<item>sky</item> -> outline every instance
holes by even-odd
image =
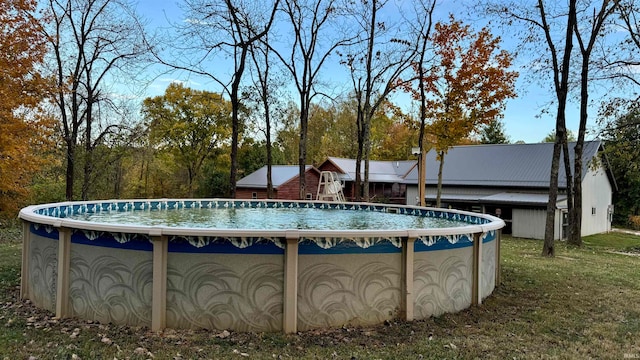
[[[529,76],[525,76],[528,59],[520,57],[513,68],[521,73],[516,86],[518,97],[507,101],[503,121],[507,135],[512,142],[521,141],[528,143],[534,143],[539,142],[555,129],[555,110],[551,102],[555,96],[550,87],[532,82]],[[169,22],[183,22],[184,18],[178,2],[174,0],[140,0],[137,4],[138,13],[148,21],[151,29],[169,26]],[[160,96],[172,81],[182,81],[187,86],[201,90],[220,91],[217,85],[208,79],[185,73],[171,73],[158,76],[148,87],[145,96]],[[462,18],[461,9],[455,6],[460,2],[445,0],[436,5],[436,20],[446,18],[449,13],[454,13],[457,18]],[[574,99],[570,99],[566,113],[568,129],[577,133],[579,118],[579,103]],[[350,80],[346,77],[347,73],[335,62],[327,65],[326,73],[331,73],[334,81],[336,74],[342,73],[345,77],[344,82],[346,91]],[[493,35],[502,35],[504,49],[511,50],[516,46],[516,39],[511,38],[507,35],[497,33],[497,28]],[[595,128],[597,109],[591,108],[589,112],[588,128]],[[406,108],[410,107],[406,96],[397,95],[393,102],[398,102],[401,107]],[[155,66],[152,71],[159,73],[164,69]],[[598,99],[599,94],[590,94],[591,99]],[[594,138],[595,134],[587,134],[588,139]],[[481,25],[471,24],[474,28],[479,29]]]

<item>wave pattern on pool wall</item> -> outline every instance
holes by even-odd
[[[152,261],[150,252],[130,251],[119,249],[113,249],[109,255],[100,254],[92,246],[76,244],[71,252],[70,271],[70,309],[73,316],[98,321],[104,323],[126,324],[136,326],[149,326],[151,322],[152,280]]]
[[[179,328],[188,328],[227,329],[237,331],[280,331],[282,326],[283,290],[283,266],[281,257],[273,256],[265,260],[253,255],[232,255],[213,257],[199,256],[196,260],[176,254],[176,259],[169,264],[168,271],[167,300],[167,322],[170,327]]]
[[[481,271],[482,281],[482,290],[481,288],[482,299],[484,299],[490,295],[495,287],[496,251],[496,247],[497,241],[495,241],[495,232],[492,240],[487,242],[483,244],[482,267]]]
[[[471,251],[467,249],[450,250],[450,254],[440,254],[426,253],[416,253],[416,258],[414,262],[414,292],[417,296],[414,300],[414,311],[416,319],[421,319],[459,311],[470,306],[472,287],[471,283],[472,267],[472,260]]]
[[[345,324],[358,325],[368,325],[377,324],[397,316],[400,304],[400,283],[401,277],[399,265],[399,261],[389,261],[399,259],[400,255],[385,254],[387,256],[364,255],[359,258],[355,258],[348,255],[339,255],[337,259],[319,259],[311,255],[301,257],[298,296],[298,329],[303,330],[335,326],[341,326]]]
[[[58,260],[57,262],[58,242],[50,239],[35,236],[31,241],[30,253],[29,288],[30,299],[35,305],[50,311],[54,311],[56,302],[56,289]]]

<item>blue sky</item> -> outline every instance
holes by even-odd
[[[528,143],[539,142],[555,128],[555,110],[550,103],[555,96],[550,87],[530,82],[525,75],[526,70],[523,66],[528,60],[523,58],[518,58],[514,68],[521,73],[517,86],[518,98],[509,100],[504,115],[504,121],[507,134],[513,142],[521,140]],[[140,0],[138,4],[138,12],[150,22],[151,28],[164,27],[168,26],[170,22],[181,22],[183,18],[181,8],[175,0]],[[145,96],[156,96],[162,94],[171,81],[184,81],[186,86],[212,91],[220,91],[219,87],[209,79],[183,73],[172,73],[159,76],[148,88]],[[579,104],[574,100],[567,105],[567,125],[570,130],[577,131],[579,117],[578,108]],[[451,1],[444,1],[438,4],[437,17],[444,18],[450,13],[454,13],[462,11]],[[331,74],[334,79],[342,73],[345,79],[343,89],[348,90],[348,81],[347,74],[338,64],[330,64],[326,71]],[[502,35],[504,49],[511,50],[516,46],[515,41],[499,33],[495,29],[494,35]],[[597,109],[590,109],[589,127],[594,127]],[[397,96],[398,101],[404,107],[409,107],[405,96]],[[591,99],[597,99],[599,94],[591,94]],[[547,113],[541,113],[546,107]],[[473,24],[477,29],[481,26]],[[161,71],[157,67],[153,71]],[[341,91],[339,85],[336,91]]]

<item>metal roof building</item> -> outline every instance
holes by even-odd
[[[299,167],[296,165],[272,165],[272,183],[274,191],[274,198],[279,199],[298,199],[300,195],[299,192]],[[247,198],[258,199],[267,198],[267,165],[237,181],[236,188],[236,196],[239,198]],[[308,165],[305,168],[305,180],[307,188],[307,200],[312,199],[318,185],[320,173],[315,167]]]
[[[450,185],[479,186],[493,186],[527,188],[548,188],[553,148],[553,143],[538,143],[534,144],[503,144],[454,146],[444,155],[443,184]],[[437,161],[435,151],[428,151],[426,159],[426,181],[429,186],[437,184],[439,162]],[[585,176],[592,159],[596,157],[601,146],[601,141],[589,141],[584,143],[583,154],[583,176]],[[406,183],[417,183],[418,175],[416,166],[405,178]],[[561,165],[559,173],[559,183],[562,188],[566,182],[566,176],[563,163],[563,157],[561,157]],[[570,161],[573,167],[574,157],[574,143],[569,144]]]
[[[535,144],[510,144],[454,146],[444,156],[442,183],[441,205],[495,214],[506,220],[508,226],[505,232],[511,232],[515,236],[531,238],[543,238],[553,147],[554,143],[539,143]],[[606,157],[599,157],[602,147],[601,141],[589,141],[584,143],[583,156],[582,185],[583,189],[583,235],[609,231],[612,209],[612,194],[616,187],[615,181],[608,167]],[[566,176],[563,158],[560,159],[558,209],[556,219],[556,238],[564,238],[563,228],[566,224]],[[428,204],[435,205],[439,162],[437,161],[435,151],[430,151],[426,157],[426,199]],[[407,203],[418,203],[417,165],[404,178],[407,188]],[[573,167],[574,143],[569,143],[569,160]]]
[[[401,182],[404,178],[416,165],[416,161],[412,160],[394,161],[379,161],[371,160],[369,163],[369,182],[381,182],[394,183]],[[327,160],[318,168],[322,168],[328,162],[332,163],[337,168],[336,170],[339,174],[342,180],[349,181],[355,181],[356,175],[356,160],[343,158],[332,157],[328,157]],[[364,174],[364,161],[361,167],[361,173]]]
[[[296,165],[272,165],[272,184],[274,188],[276,188],[285,183],[290,181],[299,175],[299,167]],[[243,178],[237,181],[237,187],[242,188],[267,187],[267,166],[263,166],[263,167]],[[310,164],[305,167],[306,171],[307,171],[313,168]]]
[[[494,214],[504,219],[508,226],[504,231],[518,237],[543,238],[548,198],[549,180],[553,148],[553,143],[513,144],[453,146],[444,157],[441,206]],[[601,141],[589,141],[584,143],[582,184],[583,192],[583,211],[582,234],[586,235],[608,231],[611,227],[612,195],[616,188],[616,183],[609,169],[606,157],[598,155],[603,151]],[[369,191],[372,201],[404,203],[413,205],[418,203],[418,182],[417,161],[413,160],[397,161],[369,161]],[[356,163],[354,159],[330,157],[316,168],[308,167],[314,175],[318,171],[334,171],[345,184],[344,193],[347,200],[354,200]],[[298,194],[293,188],[298,172],[298,166],[273,166],[273,183],[276,188],[286,183],[291,189],[278,195],[297,199]],[[561,159],[559,177],[559,189],[556,219],[556,239],[564,237],[563,229],[566,224],[566,179],[563,160]],[[435,205],[439,163],[433,150],[426,155],[426,200],[428,205]],[[254,189],[252,193],[261,196],[260,189],[266,188],[266,167],[238,181],[238,190]],[[573,166],[574,143],[569,143],[570,162]],[[314,179],[308,179],[308,193],[313,189]]]

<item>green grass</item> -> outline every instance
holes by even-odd
[[[640,237],[635,235],[619,232],[614,232],[607,234],[599,234],[587,237],[583,240],[586,247],[605,249],[616,251],[631,251],[638,252],[640,249]]]
[[[460,359],[619,358],[640,356],[640,257],[614,253],[640,245],[640,236],[609,234],[586,238],[584,248],[572,248],[558,243],[556,259],[540,257],[542,245],[540,241],[504,238],[502,249],[502,283],[482,305],[461,312],[409,323],[398,321],[375,327],[316,330],[290,335],[271,333],[233,333],[225,338],[218,338],[219,331],[180,331],[168,330],[163,333],[151,333],[148,329],[99,324],[70,319],[56,320],[52,315],[18,299],[20,249],[18,232],[0,232],[0,358],[72,359],[74,355],[81,359],[148,359],[153,355],[154,359],[264,359],[439,359],[443,358]]]

